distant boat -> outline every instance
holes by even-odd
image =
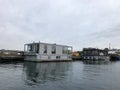
[[[83,51],[83,56],[82,56],[84,61],[109,61],[110,59],[109,54],[108,56],[108,52],[109,51],[100,49],[94,48],[84,48]]]
[[[111,60],[112,61],[120,61],[120,55],[116,54],[110,54]]]

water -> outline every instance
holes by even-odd
[[[11,63],[5,64],[0,64],[0,90],[120,90],[120,62],[115,62],[104,64],[85,64],[82,62],[57,62],[43,63],[39,63],[28,62],[24,63],[17,63],[9,64]]]

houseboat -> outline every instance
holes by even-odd
[[[84,61],[109,61],[110,60],[110,56],[108,54],[108,50],[104,50],[95,48],[84,48],[83,51],[83,56],[82,56]]]
[[[72,48],[73,47],[64,45],[52,44],[39,42],[37,43],[33,43],[25,44],[24,47],[24,60],[31,61],[41,62],[44,61],[67,61],[72,60],[71,54],[72,52]]]

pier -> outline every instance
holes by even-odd
[[[11,50],[0,50],[0,62],[8,61],[6,62],[13,61],[19,61],[17,60],[22,61],[24,60],[24,52],[23,51]]]

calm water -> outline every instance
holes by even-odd
[[[25,62],[27,63],[8,64],[0,64],[0,90],[120,90],[120,62],[112,62],[112,63],[97,65],[99,64],[84,64],[81,62],[59,62],[43,63],[39,63]]]

